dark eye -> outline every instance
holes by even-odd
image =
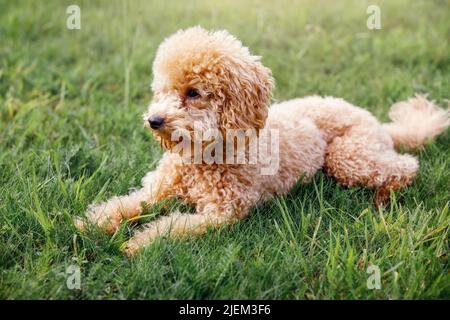
[[[188,89],[187,94],[186,92],[187,97],[192,98],[196,98],[200,97],[200,96],[199,92],[195,89]]]

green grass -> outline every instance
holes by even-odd
[[[366,7],[372,2],[356,1],[323,2],[259,1],[76,1],[81,6],[82,29],[66,30],[66,7],[75,1],[1,1],[0,20],[0,298],[47,298],[51,299],[130,298],[218,298],[371,299],[450,298],[449,251],[450,132],[446,133],[418,154],[421,164],[420,174],[412,187],[396,194],[390,206],[379,212],[372,206],[372,192],[361,188],[345,189],[321,173],[311,184],[297,186],[285,199],[278,198],[255,209],[250,218],[231,227],[209,232],[205,237],[183,241],[161,239],[131,261],[120,253],[120,246],[133,230],[128,225],[111,238],[100,233],[78,234],[71,223],[72,217],[83,213],[89,203],[128,192],[129,188],[138,186],[143,175],[155,166],[161,154],[158,145],[142,126],[140,116],[150,99],[151,62],[159,42],[177,29],[199,24],[207,28],[225,28],[237,36],[273,70],[277,85],[274,97],[278,100],[313,94],[338,96],[370,110],[383,121],[387,120],[387,110],[392,103],[412,96],[415,92],[426,93],[444,106],[450,90],[450,14],[448,1],[376,1],[381,8],[382,30],[369,31],[366,27]],[[66,288],[66,269],[71,263],[81,267],[81,291]],[[371,264],[379,266],[381,273],[381,290],[368,290],[366,269]],[[160,205],[147,213],[152,216],[164,211]]]

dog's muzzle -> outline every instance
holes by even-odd
[[[163,118],[159,116],[155,115],[156,116],[152,116],[149,118],[148,119],[149,124],[152,129],[156,130],[162,127],[164,123],[164,118]]]

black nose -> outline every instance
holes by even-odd
[[[148,120],[149,123],[151,128],[154,129],[158,129],[162,126],[164,122],[164,118],[163,118],[159,116],[151,116]]]

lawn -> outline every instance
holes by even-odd
[[[313,94],[337,96],[368,109],[385,122],[389,105],[418,93],[426,93],[441,106],[447,106],[450,89],[450,11],[448,1],[375,1],[381,9],[381,30],[368,30],[366,7],[374,2],[356,1],[243,1],[0,1],[0,298],[89,299],[170,299],[174,298],[201,299],[405,299],[450,298],[449,248],[450,136],[449,130],[417,154],[421,163],[420,173],[413,186],[396,194],[386,209],[378,210],[372,204],[373,192],[362,188],[343,188],[323,174],[318,174],[312,183],[297,186],[286,198],[278,198],[255,209],[250,218],[233,226],[210,232],[204,237],[184,241],[160,239],[137,257],[130,259],[121,254],[120,247],[137,226],[125,226],[111,238],[99,232],[80,234],[73,227],[72,218],[83,213],[91,202],[104,200],[138,186],[144,174],[155,167],[161,155],[159,145],[142,126],[141,116],[150,100],[151,63],[159,43],[177,29],[195,25],[216,29],[225,28],[238,37],[272,69],[276,82],[275,101]],[[81,7],[81,30],[67,30],[66,7],[75,3]],[[380,269],[380,290],[367,287],[369,265]],[[72,265],[80,268],[80,289],[69,289],[66,283]],[[168,210],[159,205],[146,211],[145,222]],[[170,201],[169,207],[183,206],[178,201]]]

